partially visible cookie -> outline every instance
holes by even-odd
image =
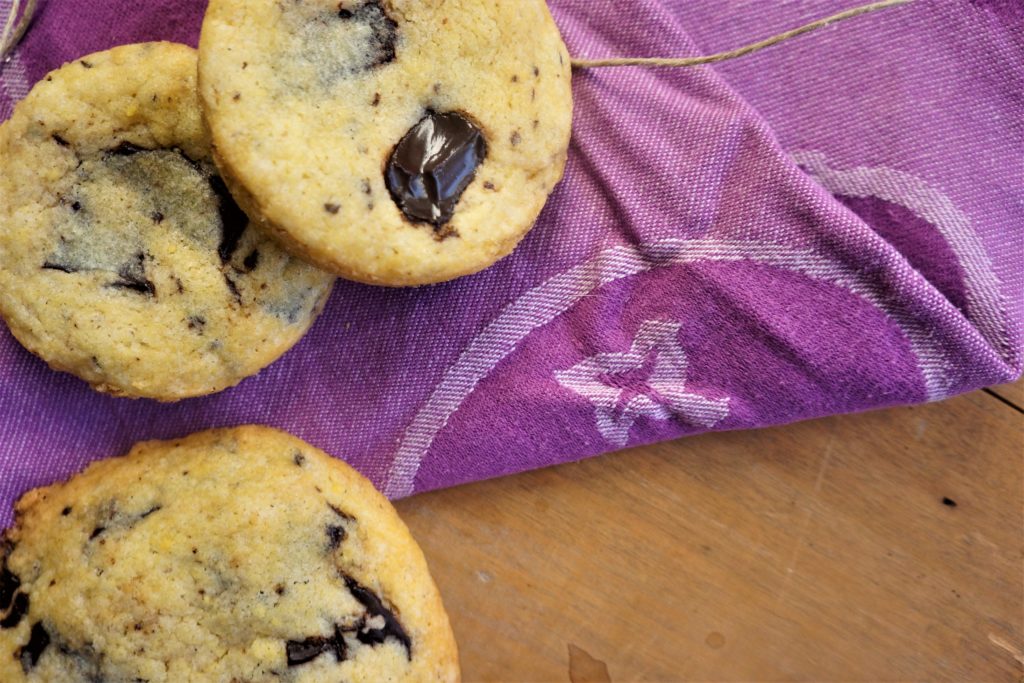
[[[72,62],[46,76],[16,108],[11,119],[0,127],[0,312],[19,341],[57,369],[74,373],[100,390],[120,395],[171,400],[219,391],[262,369],[299,340],[322,309],[331,289],[333,277],[291,256],[254,227],[230,196],[211,160],[210,142],[202,123],[195,86],[196,52],[188,47],[167,42],[122,46]]]
[[[247,213],[277,234],[282,244],[307,259],[348,279],[393,286],[438,282],[481,270],[509,253],[529,230],[564,171],[572,119],[570,58],[543,0],[210,0],[201,34],[199,74],[200,92],[219,167]]]
[[[15,525],[6,532],[0,551],[0,679],[6,683],[111,681],[186,682],[447,682],[459,680],[456,646],[441,600],[418,547],[388,501],[350,467],[294,437],[269,428],[254,426],[204,432],[174,441],[138,443],[127,456],[100,461],[67,482],[29,492],[17,503]]]

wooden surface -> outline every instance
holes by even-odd
[[[399,503],[399,510],[422,545],[443,595],[459,642],[465,681],[561,681],[570,682],[795,680],[824,681],[1024,681],[1024,414],[991,393],[977,392],[938,404],[841,417],[754,432],[706,435],[527,474],[419,496]],[[1024,384],[993,391],[1019,407]]]

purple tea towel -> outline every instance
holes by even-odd
[[[0,525],[9,522],[11,502],[28,488],[66,477],[94,458],[120,453],[140,439],[167,438],[214,426],[259,422],[283,428],[352,463],[392,497],[568,461],[620,448],[707,431],[758,427],[837,413],[936,400],[1020,375],[1024,284],[1024,13],[1018,2],[921,0],[915,4],[872,14],[711,69],[597,69],[574,73],[575,123],[567,173],[531,234],[513,255],[481,274],[438,286],[396,291],[340,282],[325,313],[302,343],[266,371],[219,395],[169,405],[103,396],[24,351],[5,330],[0,335]],[[761,3],[708,0],[552,0],[552,10],[573,55],[581,56],[686,56],[731,48],[858,4],[858,0]],[[169,38],[195,45],[205,3],[200,0],[43,0],[36,21],[12,59],[0,68],[0,120],[36,80],[68,59],[126,42]]]

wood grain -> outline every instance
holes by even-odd
[[[834,418],[762,431],[708,435],[403,500],[398,508],[422,545],[443,594],[460,644],[465,681],[630,681],[847,680],[1020,681],[1024,670],[1024,434],[1021,414],[986,393],[978,392],[939,404]]]

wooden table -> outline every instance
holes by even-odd
[[[705,435],[541,471],[419,496],[400,503],[398,508],[423,547],[445,599],[459,643],[465,681],[561,681],[565,682],[835,680],[1024,681],[1024,385],[1020,383],[930,405],[833,418],[761,431]]]

